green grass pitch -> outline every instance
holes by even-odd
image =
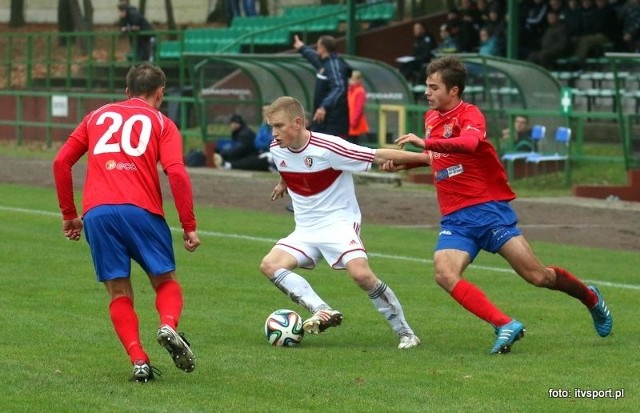
[[[185,306],[179,330],[187,334],[197,358],[198,368],[189,375],[175,368],[165,350],[154,342],[158,322],[153,292],[140,268],[135,267],[133,277],[143,342],[153,362],[164,375],[148,385],[128,381],[132,370],[108,319],[108,295],[95,278],[86,241],[68,242],[61,233],[61,222],[53,189],[0,184],[0,355],[2,399],[0,411],[195,412],[477,412],[636,411],[639,402],[640,376],[638,305],[640,253],[532,243],[544,263],[561,265],[601,288],[614,318],[614,335],[603,340],[594,331],[589,313],[579,302],[559,292],[534,288],[517,277],[500,257],[483,253],[465,275],[480,286],[504,311],[526,323],[527,336],[514,345],[511,355],[488,355],[494,339],[492,328],[465,311],[433,282],[430,256],[437,233],[422,229],[404,229],[364,224],[362,235],[375,273],[392,287],[404,305],[405,315],[423,342],[416,350],[400,351],[390,328],[345,272],[331,270],[323,263],[313,272],[302,271],[322,297],[346,315],[343,325],[319,336],[305,337],[298,349],[269,347],[262,331],[266,315],[279,308],[291,308],[307,316],[258,272],[260,261],[276,239],[287,234],[294,224],[291,216],[197,207],[202,247],[191,255],[182,248],[172,203],[167,203],[169,225],[173,228],[179,278],[184,288]],[[619,399],[578,397],[591,390],[604,397],[609,389]]]

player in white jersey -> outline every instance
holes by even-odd
[[[281,178],[272,193],[272,201],[283,196],[287,190],[293,202],[296,227],[290,235],[278,241],[261,262],[260,271],[295,302],[309,310],[313,315],[303,323],[306,333],[317,334],[341,323],[344,315],[329,306],[313,289],[306,279],[294,272],[295,268],[313,269],[317,261],[323,258],[335,269],[346,269],[358,286],[366,292],[379,312],[385,317],[400,340],[399,349],[416,347],[421,342],[405,319],[401,304],[392,290],[373,273],[368,263],[366,251],[359,237],[361,216],[356,196],[352,173],[370,170],[372,163],[381,164],[391,159],[396,164],[429,164],[427,153],[417,153],[394,149],[373,149],[353,144],[335,136],[311,132],[305,128],[304,109],[299,101],[291,97],[280,97],[268,108],[266,114],[274,139],[270,151]]]

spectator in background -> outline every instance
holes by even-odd
[[[368,133],[369,128],[365,113],[366,97],[366,91],[362,83],[362,73],[356,69],[352,74],[349,80],[348,99],[350,124],[349,127],[349,135],[347,140],[352,143],[358,143],[359,137]]]
[[[242,14],[240,7],[240,0],[226,0],[226,6],[230,23],[235,17],[242,16]],[[242,6],[244,11],[244,15],[248,17],[255,16],[257,15],[256,6],[255,0],[242,0]]]
[[[243,0],[243,7],[245,15],[250,17],[252,16],[256,16],[257,14],[256,5],[256,1],[254,0]]]
[[[570,39],[572,47],[574,47],[579,37],[582,33],[582,23],[581,10],[579,0],[568,0],[566,7],[562,8],[560,16],[560,19],[564,24],[567,29],[568,35]]]
[[[563,22],[559,20],[558,12],[554,10],[548,10],[547,17],[548,26],[542,38],[540,49],[530,53],[527,60],[544,67],[549,70],[555,69],[555,63],[557,59],[568,55],[570,50],[570,41],[567,29]]]
[[[500,56],[506,56],[507,23],[505,18],[501,17],[498,7],[492,7],[488,12],[488,20],[485,26],[496,39],[497,55]]]
[[[603,46],[603,54],[607,48],[619,50],[621,42],[621,35],[622,31],[620,29],[621,23],[614,7],[608,0],[595,0],[596,12],[596,20],[598,23],[597,32],[603,34],[607,40]]]
[[[460,24],[456,37],[456,41],[461,52],[473,52],[477,50],[479,43],[480,15],[474,3],[469,0],[463,0],[461,9],[459,11]]]
[[[531,137],[531,128],[529,124],[529,118],[525,115],[516,115],[514,119],[513,130],[514,134],[512,139],[511,131],[509,127],[502,130],[502,139],[505,144],[501,145],[504,153],[507,149],[520,152],[537,150],[534,142]]]
[[[477,0],[476,3],[476,7],[478,14],[478,21],[481,27],[483,27],[488,21],[488,14],[490,10],[490,8],[489,4],[487,0]]]
[[[577,40],[575,47],[574,55],[577,59],[580,66],[584,66],[586,59],[592,57],[599,57],[603,55],[607,46],[615,42],[619,25],[614,10],[607,4],[607,0],[596,0],[596,7],[592,0],[581,0],[581,33]]]
[[[553,11],[560,16],[561,16],[565,8],[565,6],[563,0],[549,0],[548,3],[548,11]]]
[[[526,0],[521,3],[520,14],[520,18],[522,22],[520,34],[519,58],[526,59],[530,52],[539,49],[541,40],[547,25],[546,18],[546,14],[548,10],[548,5],[546,0]]]
[[[135,7],[131,6],[127,0],[123,0],[118,3],[117,7],[120,21],[120,32],[129,34],[130,46],[135,54],[136,61],[148,61],[153,62],[155,40],[155,36],[148,34],[139,34],[139,32],[147,32],[154,29],[144,16]]]
[[[232,144],[227,148],[218,151],[218,152],[222,159],[222,164],[225,169],[230,169],[233,162],[238,161],[248,156],[257,154],[258,152],[254,145],[254,141],[256,136],[255,132],[249,128],[244,119],[239,114],[232,114],[229,120]]]
[[[413,25],[413,51],[412,55],[401,58],[407,60],[402,63],[399,69],[407,81],[416,84],[423,84],[425,80],[425,75],[426,65],[433,57],[433,52],[437,46],[436,42],[432,35],[427,33],[424,27],[420,22]]]
[[[445,23],[446,25],[449,36],[456,40],[456,44],[458,44],[457,39],[460,29],[462,23],[459,11],[455,8],[448,11]],[[441,42],[442,40],[442,34],[441,36]]]
[[[627,3],[621,8],[622,32],[622,50],[626,52],[636,53],[640,53],[640,0],[627,0]]]
[[[503,20],[507,10],[507,1],[503,0],[487,0],[487,13],[491,11],[495,11],[496,12],[499,19]]]
[[[265,110],[270,106],[265,104],[262,109],[263,120],[255,136],[253,143],[255,151],[246,156],[223,164],[223,168],[228,169],[253,170],[258,171],[267,171],[271,170],[276,171],[272,163],[272,158],[270,152],[270,145],[273,140],[271,128],[267,123],[266,120]]]
[[[293,46],[297,51],[309,61],[316,70],[316,81],[314,93],[314,100],[311,129],[313,131],[347,138],[349,130],[349,111],[347,98],[348,80],[351,75],[352,69],[337,53],[336,41],[333,36],[326,35],[320,36],[317,41],[315,50],[303,43],[295,34]]]
[[[459,51],[459,49],[455,38],[451,34],[448,24],[442,24],[439,31],[441,40],[437,48],[434,52],[434,54],[445,53],[455,53]]]
[[[493,35],[488,27],[482,27],[479,32],[479,43],[478,54],[482,55],[495,56],[500,55],[499,50],[499,45],[497,36]]]

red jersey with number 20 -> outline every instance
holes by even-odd
[[[441,214],[446,215],[465,207],[493,201],[510,201],[516,198],[508,183],[506,173],[492,145],[486,138],[486,129],[484,116],[478,108],[474,105],[461,101],[455,108],[443,113],[436,110],[429,110],[424,114],[425,132],[425,149],[432,151],[432,168]]]
[[[60,162],[56,162],[54,168],[62,212],[65,219],[73,219],[75,212],[70,168],[84,153],[88,152],[86,178],[83,193],[83,214],[96,206],[108,204],[132,204],[164,217],[157,162],[169,176],[172,191],[181,222],[185,231],[195,230],[191,185],[184,167],[181,135],[173,122],[142,99],[133,98],[128,100],[106,105],[88,114],[71,134],[58,156]]]

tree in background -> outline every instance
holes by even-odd
[[[81,8],[78,0],[58,0],[58,30],[62,33],[71,33],[76,31],[83,32],[93,32],[93,6],[91,0],[83,0],[83,8]],[[93,37],[83,37],[78,40],[81,47],[85,52],[89,52],[92,48]],[[66,45],[67,41],[73,42],[74,37],[59,36],[59,45]],[[82,11],[84,8],[84,15]]]
[[[10,16],[9,27],[21,27],[25,25],[24,10],[24,0],[11,0],[10,11]]]
[[[165,7],[167,18],[167,26],[168,30],[176,30],[177,28],[174,16],[173,9],[172,0],[165,0]]]

